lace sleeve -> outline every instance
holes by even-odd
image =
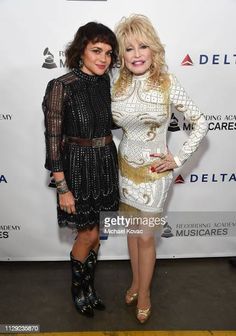
[[[171,80],[170,100],[172,104],[174,104],[175,108],[180,112],[184,113],[184,117],[193,125],[193,129],[191,131],[187,140],[183,145],[179,152],[174,158],[178,166],[181,166],[197,149],[200,143],[206,134],[208,130],[208,124],[203,115],[198,108],[187,94],[184,89],[178,81],[176,77],[172,75]]]
[[[63,83],[57,80],[53,80],[48,83],[42,105],[43,110],[45,118],[45,130],[46,152],[46,157],[45,168],[55,172],[63,171],[63,168],[61,156],[61,147],[63,135],[63,111],[64,91],[64,87]]]

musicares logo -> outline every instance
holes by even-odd
[[[181,63],[181,65],[186,66],[192,66],[193,64],[193,62],[189,55],[190,54],[187,54]]]

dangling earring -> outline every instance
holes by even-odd
[[[83,60],[81,59],[79,59],[79,63],[77,64],[79,64],[79,68],[82,68],[83,64]]]

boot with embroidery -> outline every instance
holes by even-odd
[[[89,284],[88,283],[88,278],[86,275],[86,268],[85,264],[73,258],[72,253],[70,253],[71,264],[72,272],[72,284],[71,288],[72,298],[76,308],[79,313],[88,317],[92,317],[94,316],[94,312],[89,300],[88,299],[87,293]]]
[[[95,251],[94,250],[90,250],[90,252],[85,262],[86,276],[88,286],[87,287],[87,297],[93,309],[104,310],[105,306],[103,302],[99,296],[98,296],[94,287],[94,281],[95,269],[97,261],[97,255]]]

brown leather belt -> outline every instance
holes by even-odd
[[[102,137],[90,139],[76,137],[66,136],[66,137],[65,141],[70,144],[77,144],[81,146],[86,146],[95,148],[99,147],[103,147],[108,144],[112,142],[112,136],[110,133],[110,135]]]

